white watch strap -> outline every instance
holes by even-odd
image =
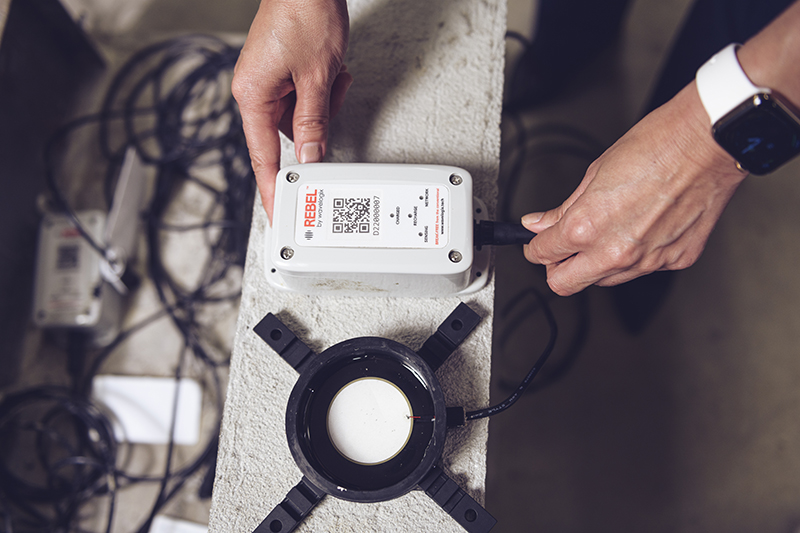
[[[712,125],[736,107],[753,95],[760,93],[771,93],[770,89],[756,86],[750,80],[741,67],[736,54],[736,50],[740,45],[734,43],[727,46],[708,60],[696,73],[696,86],[702,102],[710,118]]]

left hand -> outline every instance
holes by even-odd
[[[353,79],[342,63],[348,44],[349,24],[346,0],[262,0],[236,65],[232,86],[233,94],[239,106],[252,165],[264,207],[270,220],[272,219],[276,175],[280,167],[281,146],[278,131],[284,132],[295,144],[296,158],[302,163],[321,161],[326,151],[328,126],[342,105],[347,91]]]

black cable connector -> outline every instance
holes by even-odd
[[[526,244],[537,235],[518,223],[510,223],[490,221],[483,220],[479,221],[475,220],[474,225],[473,239],[475,247],[480,250],[483,245],[501,245]]]

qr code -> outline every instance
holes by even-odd
[[[79,253],[79,245],[62,245],[57,248],[56,266],[57,270],[63,270],[74,269],[78,267]]]
[[[333,198],[332,229],[333,233],[370,233],[370,198],[354,198]]]

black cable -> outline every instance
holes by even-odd
[[[558,333],[558,328],[555,318],[545,297],[535,289],[531,288],[527,291],[537,298],[550,329],[550,335],[546,346],[526,376],[517,388],[510,396],[500,403],[488,408],[467,412],[466,417],[467,420],[474,420],[494,415],[506,410],[514,404],[522,395],[538,374],[552,352],[555,345]]]
[[[99,372],[101,366],[122,343],[135,333],[143,329],[157,320],[167,315],[168,309],[162,309],[157,311],[148,317],[141,320],[136,324],[127,329],[122,331],[106,346],[95,355],[89,368],[82,378],[82,384],[78,389],[81,396],[86,399],[91,395],[92,380]]]
[[[78,329],[74,329],[67,332],[67,371],[77,393],[82,379],[86,361],[85,362],[87,347],[89,342],[89,338],[85,331]]]
[[[606,147],[603,143],[579,128],[566,124],[551,122],[526,126],[520,113],[503,109],[504,125],[512,125],[514,135],[511,139],[511,149],[504,147],[501,159],[503,166],[499,180],[499,188],[501,192],[498,203],[498,219],[509,222],[517,218],[512,215],[512,200],[518,196],[517,191],[522,180],[526,162],[531,158],[554,157],[566,157],[589,164],[602,154]],[[540,390],[564,378],[574,366],[587,340],[589,325],[588,296],[584,293],[572,298],[577,302],[577,327],[566,350],[533,385],[524,389],[529,393]],[[547,308],[545,298],[530,289],[519,292],[508,304],[502,314],[507,315],[530,294],[535,294],[538,303],[522,307],[515,316],[510,318],[505,330],[501,333],[500,348],[502,352],[514,331],[540,308],[552,317],[552,312]],[[506,38],[518,41],[527,50],[531,44],[527,38],[516,32],[507,32]],[[515,394],[520,393],[520,386],[500,381],[502,389],[516,389]],[[532,370],[537,372],[541,365],[537,364]],[[520,235],[519,240],[525,240],[528,235]],[[522,63],[515,68],[527,68]]]
[[[519,32],[512,30],[508,30],[505,35],[505,39],[510,39],[518,41],[523,47],[527,49],[531,46],[531,41],[525,36]]]
[[[514,153],[505,155],[504,159],[510,158],[512,162],[510,171],[500,177],[499,187],[502,193],[499,199],[498,214],[500,219],[506,221],[514,220],[511,214],[511,201],[517,197],[516,191],[522,179],[525,162],[532,157],[541,157],[566,156],[578,161],[584,161],[587,166],[603,153],[605,146],[590,135],[577,128],[568,125],[555,123],[547,123],[529,129],[525,128],[520,117],[515,114],[506,114],[514,126],[517,133],[517,140]]]
[[[607,146],[579,128],[570,125],[557,123],[543,123],[530,128],[526,127],[520,113],[511,111],[511,105],[506,103],[503,110],[503,119],[514,126],[516,137],[515,146],[510,154],[502,154],[501,161],[511,161],[511,171],[506,175],[501,175],[498,180],[501,193],[498,204],[498,212],[500,220],[511,221],[511,202],[521,178],[526,159],[532,155],[537,157],[557,155],[566,155],[585,161],[587,165],[601,155]],[[525,35],[509,30],[504,38],[518,41],[524,48],[523,57],[533,44]],[[527,64],[519,61],[509,79],[517,79],[519,69],[531,68]],[[529,143],[537,143],[532,150],[528,148]]]
[[[136,483],[159,483],[159,492],[141,529],[146,531],[156,514],[185,486],[187,480],[216,457],[223,399],[219,367],[227,365],[230,355],[219,347],[199,318],[206,306],[237,299],[241,288],[229,282],[244,264],[255,192],[255,184],[237,105],[230,94],[230,81],[239,50],[214,37],[188,36],[153,44],[134,54],[113,78],[99,113],[75,119],[55,131],[45,149],[46,176],[56,207],[67,215],[92,248],[105,257],[107,244],[89,234],[57,184],[57,155],[78,129],[97,127],[100,151],[107,160],[103,191],[109,207],[125,151],[133,145],[144,162],[155,167],[155,192],[145,214],[149,272],[163,306],[161,310],[121,333],[106,347],[78,366],[81,344],[72,343],[70,373],[75,390],[60,395],[48,418],[27,424],[0,427],[0,450],[5,451],[9,443],[26,434],[38,435],[41,470],[48,483],[82,488],[55,502],[43,502],[13,480],[10,486],[2,482],[7,459],[0,459],[0,518],[7,531],[80,531],[77,522],[81,505],[93,497],[110,497],[107,531],[111,529],[118,490]],[[92,441],[93,428],[79,421],[68,436],[46,423],[62,409],[78,404],[103,417],[89,400],[93,380],[104,363],[127,338],[167,315],[185,341],[175,378],[179,381],[188,355],[200,363],[207,389],[213,394],[217,420],[203,449],[183,465],[174,465],[174,432],[170,431],[165,472],[159,476],[139,475],[120,468],[118,450],[102,460],[86,454],[69,439],[73,434]],[[165,235],[183,235],[200,231],[207,246],[207,256],[199,271],[198,282],[190,286],[172,272],[162,253]],[[170,219],[174,201],[186,186],[198,187],[211,201],[200,219],[176,222]],[[53,459],[45,452],[57,449],[67,450],[66,456]]]
[[[98,494],[109,494],[113,500],[115,493],[115,461],[117,445],[109,421],[94,405],[79,398],[71,390],[61,387],[42,386],[9,395],[0,402],[0,455],[0,491],[7,508],[14,508],[21,517],[15,520],[22,525],[28,524],[32,530],[51,531],[67,531],[78,517],[78,513],[82,505]],[[40,479],[34,479],[35,471],[19,472],[20,465],[29,463],[35,458],[40,469]],[[10,456],[10,451],[33,454],[24,462]],[[14,521],[13,512],[7,512],[5,519],[7,531]],[[108,517],[109,528],[113,517],[114,506],[111,504]]]
[[[175,325],[201,359],[214,365],[226,363],[210,355],[209,347],[204,345],[202,329],[192,326],[198,305],[236,297],[239,293],[222,296],[213,294],[212,286],[225,278],[230,267],[243,264],[250,221],[248,215],[254,192],[254,181],[236,106],[231,98],[211,106],[206,118],[212,125],[225,117],[231,125],[224,135],[215,135],[198,120],[178,128],[183,111],[178,111],[189,105],[192,97],[207,90],[211,82],[218,79],[220,64],[233,65],[239,52],[218,41],[192,36],[191,41],[214,49],[201,52],[182,43],[174,49],[154,45],[134,57],[129,68],[122,69],[123,76],[146,61],[149,55],[163,54],[156,67],[132,87],[129,97],[121,97],[125,83],[117,80],[109,91],[104,108],[108,109],[116,100],[122,100],[128,109],[133,109],[148,90],[155,99],[154,112],[159,122],[155,127],[143,129],[129,116],[124,122],[128,137],[141,150],[145,150],[144,140],[156,140],[159,150],[148,153],[145,159],[158,165],[154,199],[150,206],[147,222],[149,269],[161,301],[171,309],[170,315]],[[188,289],[171,275],[162,258],[162,251],[157,244],[163,231],[188,231],[194,228],[209,230],[223,230],[217,240],[204,233],[211,252],[205,266],[202,281],[196,288]],[[215,197],[215,203],[225,212],[222,220],[213,220],[214,209],[210,209],[203,222],[182,226],[166,223],[163,218],[174,191],[187,182],[198,184]],[[160,78],[186,53],[203,55],[208,60],[168,90]],[[224,167],[227,186],[224,190],[217,189],[193,174],[193,166],[198,166],[198,159],[209,154],[214,155],[199,164],[206,165],[216,164]],[[106,150],[114,153],[109,145]]]
[[[84,240],[102,257],[106,257],[107,249],[105,243],[98,242],[85,228],[58,185],[55,174],[56,164],[54,160],[58,145],[66,139],[73,132],[87,125],[97,123],[102,119],[102,115],[89,115],[72,121],[61,127],[52,134],[45,146],[43,156],[45,167],[45,179],[56,207],[69,218]]]
[[[552,355],[549,363],[535,382],[528,387],[524,394],[530,395],[553,385],[567,376],[577,362],[587,342],[590,326],[589,295],[585,290],[575,295],[561,300],[575,302],[575,313],[577,321],[573,331],[569,336],[570,341],[563,353],[556,355]],[[515,331],[521,328],[540,308],[538,301],[528,305],[522,305],[530,293],[526,291],[521,291],[508,302],[500,312],[500,316],[505,320],[505,328],[500,332],[498,349],[501,360],[508,349],[506,347],[512,338]],[[500,379],[498,383],[500,390],[512,391],[517,388],[517,383],[506,379]],[[545,297],[549,299],[556,296],[552,294]],[[516,314],[511,314],[516,308]]]
[[[170,309],[162,309],[145,318],[132,327],[122,332],[106,347],[96,355],[86,376],[81,390],[83,395],[88,398],[91,390],[93,376],[98,375],[103,364],[119,346],[134,334],[169,314]],[[221,421],[219,416],[206,446],[195,459],[174,470],[170,475],[172,481],[178,479],[182,483],[201,468],[208,460],[209,455],[213,455],[217,445],[217,438]],[[145,476],[132,474],[119,467],[116,471],[116,480],[119,486],[127,486],[132,483],[151,482],[161,482],[165,476]],[[213,370],[210,374],[212,381],[212,389],[215,399],[215,410],[221,414],[222,408],[222,388],[219,375]],[[175,432],[171,431],[170,436]]]
[[[176,386],[176,390],[172,401],[169,434],[170,436],[167,448],[165,472],[160,483],[160,489],[149,516],[138,530],[139,533],[147,533],[158,511],[165,502],[165,498],[169,481],[172,476],[171,470],[172,466],[172,458],[174,447],[174,435],[177,418],[177,412],[179,396],[179,388]],[[185,358],[186,346],[184,346],[175,371],[175,381],[178,386],[182,377]]]

